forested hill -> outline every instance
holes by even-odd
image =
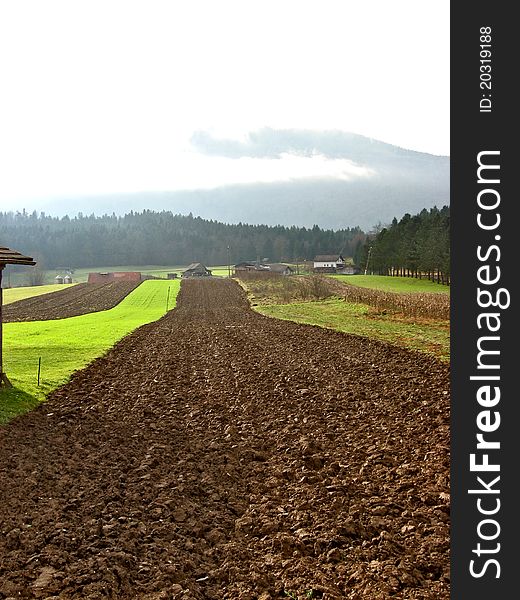
[[[175,215],[168,211],[156,212],[145,210],[124,215],[84,216],[58,218],[35,213],[0,213],[0,245],[14,248],[38,259],[45,268],[70,268],[125,265],[185,265],[196,261],[211,265],[228,264],[228,247],[232,264],[244,260],[267,259],[274,262],[311,259],[317,254],[341,253],[345,256],[356,256],[362,249],[367,236],[357,227],[338,230],[323,230],[316,226],[311,228],[237,224],[230,225],[191,216]]]

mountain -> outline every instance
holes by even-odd
[[[323,228],[337,229],[358,226],[367,231],[377,224],[388,224],[395,216],[398,220],[406,213],[415,214],[426,208],[449,205],[449,183],[450,161],[448,156],[437,156],[405,149],[355,134],[338,131],[286,130],[264,129],[250,133],[245,140],[219,139],[204,131],[194,133],[191,142],[197,153],[210,157],[266,159],[282,159],[287,155],[291,156],[327,159],[345,159],[362,168],[371,175],[348,179],[332,176],[301,177],[293,180],[229,185],[208,189],[104,195],[53,200],[46,203],[45,210],[51,214],[71,214],[71,206],[77,212],[100,215],[106,213],[123,214],[131,210],[168,210],[174,213],[189,214],[228,223],[244,223],[311,227],[315,224]]]

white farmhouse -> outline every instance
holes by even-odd
[[[315,272],[332,273],[336,273],[345,269],[345,261],[342,255],[319,255],[314,258],[314,264],[313,264]]]

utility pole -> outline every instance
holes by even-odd
[[[372,249],[372,246],[369,246],[367,257],[366,265],[365,268],[364,275],[367,275],[369,263],[370,258]]]
[[[228,278],[231,278],[231,270],[230,251],[230,247],[228,244],[227,249],[228,268]]]

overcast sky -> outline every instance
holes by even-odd
[[[204,155],[189,143],[195,131],[205,131],[217,138],[246,139],[247,133],[263,127],[351,131],[406,148],[437,154],[449,154],[449,0],[105,0],[0,0],[0,210],[41,208],[40,198],[101,193],[206,188],[233,182],[272,181],[314,175],[348,178],[371,175],[347,160],[313,156],[249,157],[235,158]]]

